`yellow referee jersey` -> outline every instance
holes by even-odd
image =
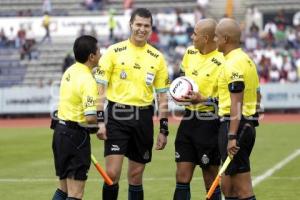
[[[222,69],[218,84],[219,100],[219,116],[230,115],[230,105],[231,107],[230,93],[228,87],[229,84],[236,81],[243,81],[245,86],[243,100],[242,114],[245,116],[250,116],[256,113],[257,95],[257,90],[259,90],[259,80],[255,64],[244,51],[240,48],[239,48],[232,51],[225,56],[225,65]]]
[[[86,123],[85,115],[96,114],[96,100],[98,96],[97,85],[95,80],[89,68],[83,64],[77,62],[67,69],[63,75],[61,82],[60,89],[60,94],[58,112],[58,118],[64,120],[72,121],[80,123]]]
[[[202,54],[192,46],[186,50],[181,66],[181,70],[185,72],[185,75],[194,80],[199,87],[199,91],[203,97],[217,97],[217,92],[218,88],[217,81],[220,73],[221,67],[224,63],[224,59],[223,54],[215,50],[205,55]],[[195,110],[203,112],[211,111],[215,110],[213,106],[207,106],[202,104],[198,104],[185,107],[190,110]]]
[[[138,47],[134,45],[128,40],[110,46],[106,52],[102,56],[99,61],[99,67],[96,71],[95,77],[97,82],[98,83],[107,85],[107,99],[111,101],[127,105],[142,106],[151,105],[154,97],[154,88],[157,93],[166,92],[168,91],[169,83],[167,68],[163,55],[153,47],[148,44],[142,47]]]

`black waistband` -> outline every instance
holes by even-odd
[[[205,117],[214,117],[218,118],[218,115],[212,111],[207,111],[205,112],[201,111],[197,111],[186,109],[185,108],[185,112],[189,114],[190,113],[192,113],[198,116]]]
[[[248,116],[244,116],[242,115],[240,119],[242,121],[253,121],[258,120],[258,116],[254,115]],[[225,115],[221,117],[220,116],[220,121],[223,122],[229,122],[231,120],[230,115]]]
[[[114,107],[118,109],[137,109],[142,110],[151,109],[153,108],[152,105],[143,106],[139,106],[127,105],[111,101],[108,101],[108,105],[111,107]]]
[[[98,126],[96,125],[82,125],[77,122],[72,121],[68,121],[59,119],[58,122],[60,124],[72,129],[82,130],[86,131],[91,134],[94,133],[96,133],[98,130]]]

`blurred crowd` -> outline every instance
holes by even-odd
[[[252,7],[247,10],[245,19],[240,25],[243,31],[241,40],[243,47],[253,59],[257,66],[261,83],[276,82],[297,82],[300,77],[300,12],[296,13],[293,20],[288,18],[283,10],[278,11],[277,15],[264,23],[262,15],[256,7]],[[149,39],[149,42],[164,53],[168,62],[170,78],[173,79],[179,76],[179,70],[182,58],[187,47],[192,44],[191,37],[193,30],[192,23],[185,21],[181,16],[180,10],[170,8],[165,12],[176,16],[176,22],[175,26],[170,26],[159,20],[154,21],[153,31]],[[45,29],[45,36],[37,43],[35,35],[30,26],[26,27],[20,26],[16,34],[12,27],[6,34],[0,26],[0,48],[14,48],[19,50],[20,54],[20,59],[38,59],[39,56],[38,45],[47,41],[51,44],[51,39],[49,27],[51,17],[47,14],[52,11],[51,0],[44,0],[42,8],[44,14],[43,21],[43,25]],[[119,26],[115,18],[115,10],[111,9],[107,13],[109,16],[109,36],[104,42],[102,37],[100,39],[106,46],[124,39],[128,36],[114,35],[115,29]],[[206,17],[206,11],[209,4],[209,0],[197,0],[197,6],[194,10],[194,22]],[[84,0],[83,5],[90,10],[101,10],[105,4],[109,3],[109,0]],[[88,28],[83,24],[78,31],[78,35],[88,34],[97,37],[97,31],[94,26]],[[68,53],[67,54],[63,64],[63,72],[74,60],[72,54]],[[134,0],[124,0],[124,11],[130,12],[134,4]]]

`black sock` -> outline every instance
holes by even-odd
[[[53,197],[52,200],[65,200],[67,197],[67,193],[66,193],[59,189],[58,188],[55,192]]]
[[[68,200],[82,200],[74,197],[69,197],[65,199]]]
[[[176,183],[176,187],[174,195],[173,200],[189,200],[191,199],[190,188],[190,184],[188,183]]]
[[[143,200],[144,198],[143,185],[130,185],[129,183],[128,194],[128,200]]]
[[[238,197],[225,197],[225,200],[238,200]]]
[[[211,200],[221,200],[222,198],[221,194],[221,190],[220,186],[217,186],[215,190],[210,199]]]
[[[102,199],[105,200],[117,200],[118,196],[119,187],[118,183],[115,184],[110,186],[105,183],[104,182],[102,194]]]
[[[241,200],[256,200],[256,197],[255,196],[251,196],[251,197],[240,199]]]

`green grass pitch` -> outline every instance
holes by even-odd
[[[57,183],[54,171],[51,146],[52,136],[52,130],[45,128],[0,128],[0,199],[11,200],[21,199],[26,200],[51,199]],[[257,130],[257,140],[251,157],[252,163],[252,171],[253,179],[258,176],[263,174],[298,149],[300,149],[300,133],[299,135],[300,124],[263,124]],[[177,125],[172,125],[167,147],[164,151],[154,151],[153,160],[146,168],[144,176],[144,181],[145,199],[154,200],[163,200],[172,199],[175,183],[174,141]],[[261,200],[295,200],[300,199],[300,155],[278,170],[271,176],[265,179],[254,188],[257,198]],[[97,199],[101,199],[102,182],[101,178],[92,165],[91,167],[85,193],[85,199],[90,200]],[[205,199],[202,176],[198,167],[196,169],[191,187],[192,193],[192,199]],[[103,142],[98,140],[92,134],[92,140],[93,152],[100,164],[104,165],[103,152]],[[127,199],[127,183],[126,179],[127,165],[125,161],[120,186],[119,199],[123,200]]]

